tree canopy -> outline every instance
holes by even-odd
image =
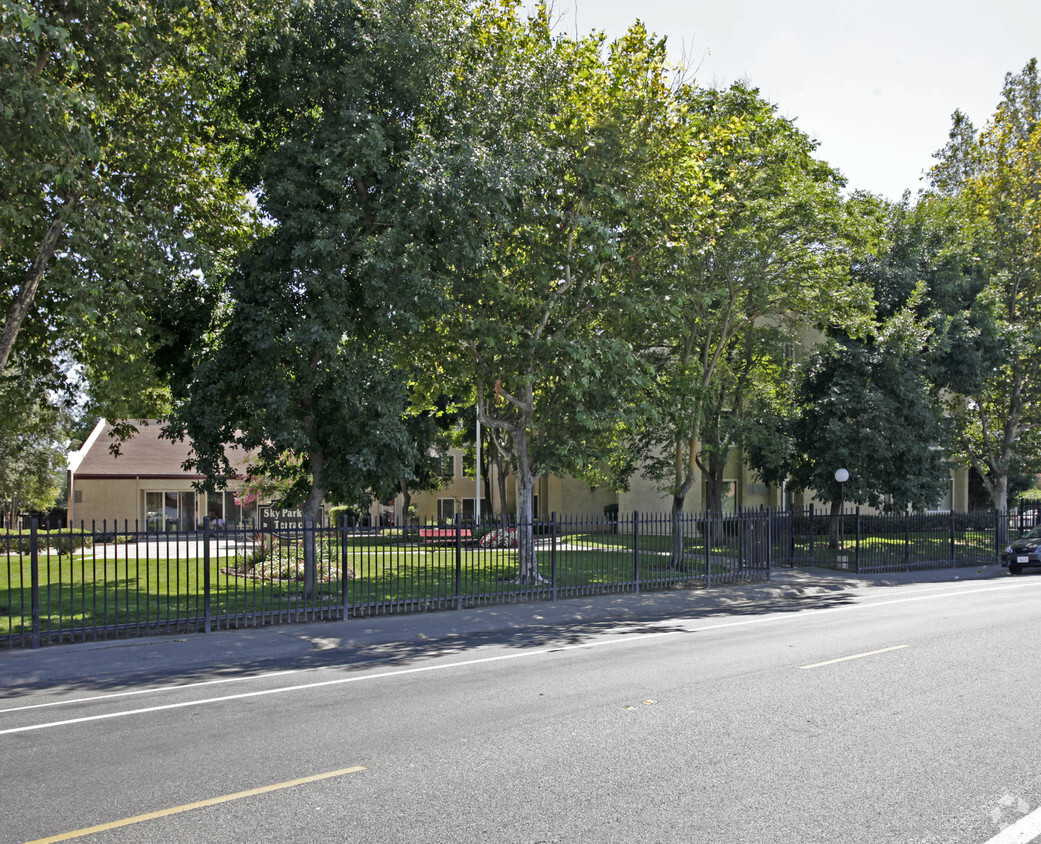
[[[377,2],[323,2],[296,7],[284,34],[256,39],[246,54],[233,100],[247,130],[238,148],[238,168],[265,218],[266,230],[239,256],[189,377],[179,382],[170,431],[192,439],[193,465],[217,484],[232,471],[224,448],[233,443],[252,455],[255,472],[268,475],[288,466],[297,474],[283,503],[302,505],[305,519],[313,521],[323,498],[352,503],[370,490],[385,498],[417,464],[417,446],[407,425],[410,342],[426,314],[436,312],[446,271],[444,243],[454,236],[444,218],[437,169],[447,154],[432,135],[443,91],[449,87],[461,8],[449,3],[384,0]],[[305,558],[305,588],[314,588],[314,559]]]
[[[263,16],[261,4],[247,1],[216,4],[162,0],[72,0],[60,3],[1,0],[0,15],[0,272],[5,323],[0,334],[0,370],[10,376],[9,363],[41,376],[51,396],[57,390],[86,390],[99,411],[115,418],[152,415],[165,408],[164,370],[180,364],[185,339],[196,332],[195,316],[211,291],[201,280],[212,278],[248,229],[249,214],[243,194],[229,178],[220,143],[229,123],[219,99],[231,83],[230,60],[239,52],[244,34]]]
[[[641,274],[639,262],[658,223],[655,190],[675,153],[678,116],[671,95],[664,45],[638,25],[610,45],[599,34],[574,39],[552,33],[545,8],[523,22],[509,8],[482,21],[464,75],[475,83],[457,103],[465,116],[474,161],[495,162],[483,170],[497,215],[488,219],[482,261],[475,266],[461,266],[450,292],[449,310],[436,325],[430,342],[438,361],[431,371],[451,384],[458,395],[472,390],[482,425],[489,427],[517,484],[516,520],[520,528],[519,581],[531,582],[540,578],[532,538],[532,493],[539,476],[552,471],[588,476],[599,469],[617,440],[616,428],[634,409],[635,388],[644,372],[631,341],[620,328]]]
[[[954,385],[948,397],[948,411],[956,421],[958,455],[975,468],[986,487],[995,509],[1006,510],[1009,476],[1028,465],[1038,469],[1041,392],[1041,88],[1036,60],[1030,61],[1020,74],[1008,73],[996,112],[978,133],[964,115],[956,112],[948,145],[938,153],[932,181],[935,192],[949,199],[958,211],[964,236],[972,241],[986,281],[976,297],[975,308],[986,312],[996,329],[996,340],[1004,356],[981,372],[975,384]]]

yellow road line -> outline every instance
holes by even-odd
[[[197,809],[220,804],[252,796],[284,789],[321,780],[337,777],[366,770],[362,765],[346,768],[243,791],[131,817],[74,831],[32,841],[26,844],[48,844],[82,837],[109,830]]]
[[[865,657],[884,653],[910,647],[906,644],[886,648],[869,652],[844,657],[809,665],[801,666],[802,670],[816,668]]]

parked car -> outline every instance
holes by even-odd
[[[1025,567],[1041,566],[1041,524],[1039,524],[1010,544],[1002,555],[1002,566],[1007,567],[1012,575],[1020,574]]]

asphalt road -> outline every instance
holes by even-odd
[[[320,662],[291,658],[243,673],[152,676],[146,684],[81,683],[20,690],[0,700],[0,842],[71,839],[54,837],[103,826],[81,839],[99,842],[721,842],[920,842],[1030,842],[1033,814],[1041,804],[1041,733],[1037,726],[1041,680],[1041,575],[814,595],[706,616],[632,620],[530,637],[488,635],[465,642],[432,639],[403,648],[327,651]]]

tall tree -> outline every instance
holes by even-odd
[[[787,474],[792,490],[813,489],[818,496],[831,501],[832,541],[835,545],[841,501],[865,504],[886,510],[923,509],[941,499],[949,484],[950,470],[947,451],[942,448],[947,436],[942,415],[933,398],[920,356],[926,333],[918,329],[912,342],[884,337],[868,341],[848,340],[819,347],[807,362],[797,399],[798,412],[790,429],[794,452]],[[842,491],[834,473],[842,467],[850,473]]]
[[[988,309],[980,308],[976,298],[987,282],[971,242],[967,242],[949,201],[933,196],[891,204],[869,195],[855,195],[849,209],[861,219],[861,234],[851,268],[852,278],[871,290],[875,307],[869,330],[855,338],[834,326],[830,340],[793,373],[796,389],[789,407],[770,413],[747,456],[760,475],[774,484],[786,481],[793,490],[811,489],[832,505],[832,541],[837,535],[840,488],[833,476],[836,469],[845,468],[852,474],[844,489],[846,501],[893,509],[930,506],[940,499],[948,486],[951,461],[950,425],[944,420],[942,395],[976,386],[988,368],[1003,360]]]
[[[100,410],[113,418],[154,413],[164,405],[163,379],[154,356],[176,350],[178,337],[170,314],[186,300],[191,313],[203,278],[212,277],[249,219],[243,194],[228,177],[218,143],[228,115],[217,106],[231,60],[240,51],[243,33],[256,23],[260,4],[243,0],[217,4],[163,0],[0,0],[0,279],[0,304],[6,315],[0,337],[0,372],[17,357],[22,370],[49,374],[52,390],[71,369],[76,389],[86,381]]]
[[[452,292],[454,308],[442,322],[434,345],[444,357],[439,366],[461,392],[472,384],[482,426],[489,428],[515,481],[518,534],[518,583],[541,581],[534,546],[532,500],[536,482],[549,471],[583,475],[596,468],[612,448],[616,426],[632,410],[632,386],[642,373],[631,342],[616,329],[626,311],[653,213],[653,180],[675,120],[662,41],[654,40],[639,25],[610,46],[598,35],[575,39],[553,35],[544,7],[525,23],[509,7],[481,22],[458,101],[468,123],[472,160],[490,163],[484,173],[500,177],[483,262],[458,277]]]
[[[992,367],[976,387],[950,391],[949,410],[957,423],[959,453],[980,475],[996,509],[1007,509],[1009,478],[1018,459],[1037,451],[1041,401],[1041,87],[1036,60],[1030,61],[1020,74],[1007,74],[998,110],[978,134],[963,116],[956,113],[949,143],[938,155],[939,161],[933,171],[934,190],[957,201],[962,213],[964,229],[978,243],[978,256],[988,275],[987,284],[977,297],[979,308],[988,309],[999,328],[1000,341],[1006,352],[1004,361]]]
[[[231,442],[256,455],[258,473],[288,452],[299,458],[301,471],[285,503],[301,504],[305,520],[312,523],[324,497],[355,502],[367,489],[382,495],[416,464],[417,448],[405,423],[412,339],[428,309],[435,309],[450,260],[464,260],[448,246],[451,213],[438,172],[446,152],[437,133],[439,100],[448,89],[461,23],[461,4],[422,0],[331,1],[296,5],[286,34],[257,39],[239,73],[238,111],[251,130],[240,150],[239,167],[269,225],[266,232],[239,259],[210,335],[197,349],[198,360],[173,415],[170,434],[191,436],[194,465],[217,485],[229,470],[225,449]],[[314,592],[316,571],[313,544],[305,543],[305,592]]]
[[[803,330],[848,320],[861,309],[864,298],[849,281],[847,251],[844,239],[845,216],[839,191],[843,183],[838,173],[813,157],[815,143],[760,97],[758,91],[736,84],[726,91],[687,89],[684,96],[703,140],[705,164],[713,183],[713,205],[708,228],[681,225],[686,213],[681,202],[672,210],[681,217],[678,232],[655,257],[658,310],[648,322],[647,349],[658,376],[651,400],[653,415],[648,416],[638,437],[645,472],[672,496],[673,523],[672,564],[682,563],[682,528],[679,516],[699,471],[706,478],[707,508],[719,512],[722,506],[723,474],[732,447],[741,434],[749,397],[781,373],[780,365]]]

